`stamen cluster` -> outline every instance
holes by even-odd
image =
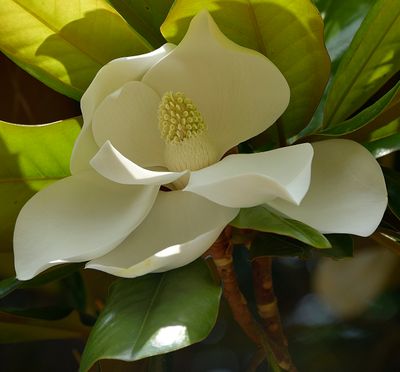
[[[190,99],[186,97],[184,93],[180,92],[168,92],[163,95],[158,111],[159,127],[162,137],[166,143],[179,143],[202,133],[206,128],[202,116]]]

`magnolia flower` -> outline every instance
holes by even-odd
[[[177,268],[194,260],[207,250],[242,207],[250,207],[266,203],[290,217],[300,220],[326,233],[336,232],[369,235],[379,223],[386,205],[386,189],[380,169],[374,158],[361,146],[351,141],[337,140],[298,145],[261,153],[224,155],[234,146],[268,129],[285,110],[289,101],[289,87],[279,70],[263,55],[235,44],[223,35],[207,12],[203,11],[193,18],[186,36],[178,46],[167,44],[152,53],[114,60],[101,69],[81,100],[84,124],[71,158],[71,176],[54,183],[31,198],[21,211],[15,227],[15,265],[18,279],[26,280],[51,266],[67,262],[88,261],[86,266],[124,277],[130,277]]]

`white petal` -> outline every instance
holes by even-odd
[[[118,247],[104,256],[89,262],[86,267],[100,270],[123,277],[136,277],[147,273],[164,271],[179,267],[189,263],[197,258],[209,248],[223,229],[238,213],[237,209],[222,207],[196,195],[179,191],[160,192],[151,212],[142,224]]]
[[[308,189],[310,180],[311,165],[313,150],[310,144],[302,144],[294,146],[286,147],[267,152],[251,154],[238,154],[227,156],[219,162],[206,168],[192,172],[188,184],[184,190],[195,193],[222,205],[230,207],[250,207],[262,204],[277,197],[299,204]]]
[[[313,143],[314,155],[310,188],[299,207],[278,199],[267,203],[290,217],[303,222],[317,229],[323,233],[348,233],[363,236],[369,236],[380,223],[387,204],[387,198],[385,182],[379,165],[374,158],[364,147],[353,141],[337,139]]]
[[[172,183],[187,174],[189,171],[177,172],[170,172],[152,171],[141,167],[132,162],[116,150],[108,140],[92,159],[90,163],[95,170],[104,177],[112,181],[123,184],[140,185],[160,185]]]
[[[132,161],[144,167],[157,166],[164,166],[164,143],[161,137],[158,125],[158,119],[157,115],[160,102],[160,98],[157,93],[141,82],[130,82],[125,84],[122,88],[107,96],[99,106],[94,114],[92,127],[95,140],[100,148],[109,139],[117,149]]]
[[[91,127],[93,114],[97,107],[103,100],[108,95],[120,88],[126,83],[130,81],[140,80],[148,69],[157,62],[168,54],[175,46],[172,44],[166,44],[151,53],[141,55],[116,59],[110,62],[101,68],[84,94],[81,100],[81,108],[84,120],[83,128],[75,144],[71,159],[71,173],[75,174],[80,171],[89,169],[89,161],[99,149],[93,138]]]
[[[127,186],[113,183],[103,178],[93,171],[89,171],[66,178],[51,185],[31,198],[23,208],[18,217],[14,234],[15,265],[18,279],[27,280],[49,267],[62,263],[83,261],[103,255],[115,247],[138,226],[148,213],[156,197],[158,188],[153,186]]]
[[[194,17],[186,35],[179,45],[169,54],[146,73],[142,81],[151,86],[161,95],[168,91],[179,91],[184,93],[191,99],[201,113],[209,130],[210,137],[214,141],[220,156],[233,146],[260,133],[273,124],[286,108],[289,102],[290,91],[286,81],[278,69],[263,55],[254,51],[237,45],[224,36],[208,13],[204,10]]]
[[[71,157],[70,164],[70,170],[72,175],[76,174],[81,171],[90,170],[89,160],[98,152],[99,148],[94,139],[92,131],[90,126],[84,126],[75,142]]]
[[[94,111],[106,96],[118,89],[127,82],[140,80],[148,69],[168,54],[175,46],[172,44],[166,44],[158,49],[146,54],[136,56],[119,58],[112,61],[102,67],[99,71],[81,99],[81,105],[85,126],[91,122]]]

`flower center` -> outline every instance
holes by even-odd
[[[202,116],[190,99],[180,92],[175,93],[171,92],[166,92],[163,97],[159,109],[159,126],[162,138],[164,139],[166,143],[180,143],[194,136],[197,136],[205,131],[206,129]]]
[[[217,154],[208,136],[206,125],[201,114],[197,109],[193,102],[183,92],[168,92],[163,95],[160,105],[158,113],[160,134],[166,144],[165,151],[165,159],[167,166],[171,171],[196,170],[203,168],[218,161]]]

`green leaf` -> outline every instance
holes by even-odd
[[[10,249],[12,245],[12,234],[16,218],[23,205],[34,193],[58,179],[69,176],[69,160],[74,142],[80,130],[80,118],[74,118],[49,124],[33,126],[20,125],[12,124],[0,121],[0,215],[0,251],[5,251]]]
[[[273,210],[265,205],[257,206],[257,207],[241,209],[239,215],[229,224],[237,228],[257,230],[257,231],[268,232],[288,236],[317,248],[331,248],[329,241],[320,233],[318,231],[307,225],[298,221],[291,219],[285,217],[278,212]]]
[[[105,307],[92,331],[82,357],[81,370],[86,371],[97,361],[101,359],[116,359],[131,361],[176,350],[204,339],[209,333],[214,325],[218,312],[221,290],[213,281],[207,267],[203,261],[199,260],[187,266],[160,274],[152,274],[134,279],[124,279],[116,281],[112,286],[110,296]]]
[[[13,291],[21,286],[22,282],[15,278],[16,277],[10,277],[12,278],[7,278],[0,281],[0,299],[6,296]]]
[[[395,134],[385,137],[379,139],[365,144],[363,145],[376,157],[374,158],[379,158],[389,154],[396,151],[400,150],[400,133],[395,133]]]
[[[21,67],[53,89],[72,98],[79,100],[81,96],[100,68],[109,61],[119,57],[145,53],[153,49],[151,45],[126,23],[124,19],[104,0],[80,0],[70,1],[54,0],[50,2],[35,0],[2,0],[0,11],[0,50]]]
[[[56,320],[63,319],[71,313],[73,309],[68,307],[62,306],[56,306],[36,307],[24,308],[10,307],[6,307],[0,306],[0,311],[5,313],[12,314],[18,316],[26,317],[35,319],[52,320]]]
[[[252,258],[260,256],[285,257],[298,257],[302,259],[307,259],[312,257],[312,249],[307,245],[303,243],[296,240],[277,235],[271,234],[257,234],[256,238],[252,242],[250,249],[250,253]]]
[[[376,0],[348,0],[344,1],[330,0],[315,0],[316,5],[323,16],[324,22],[324,32],[326,44],[331,60],[333,64],[338,61],[349,46],[353,37],[369,10]]]
[[[81,324],[77,313],[71,313],[68,317],[61,320],[53,321],[49,321],[38,319],[27,318],[6,313],[0,312],[0,344],[3,343],[10,344],[8,343],[35,341],[40,340],[63,339],[81,339],[86,337],[89,329]]]
[[[317,251],[320,255],[337,259],[353,257],[353,240],[351,235],[345,234],[327,234],[326,236],[331,244],[332,248]]]
[[[388,204],[390,209],[397,218],[400,219],[400,173],[392,169],[386,168],[382,168],[386,183],[388,194]]]
[[[288,81],[291,91],[291,100],[288,108],[280,119],[281,129],[286,137],[290,137],[300,131],[308,123],[318,104],[329,76],[330,64],[329,58],[323,42],[323,22],[315,6],[308,0],[237,0],[229,1],[207,0],[194,0],[189,2],[185,0],[176,0],[161,28],[161,32],[167,40],[176,43],[180,41],[186,32],[191,18],[202,9],[208,9],[222,31],[228,38],[242,46],[257,50],[267,56],[281,71]]]
[[[71,275],[84,266],[84,263],[78,263],[74,264],[70,264],[64,265],[58,267],[54,267],[30,280],[26,281],[21,281],[14,277],[7,278],[0,281],[0,299],[4,297],[15,290],[19,288],[29,288],[41,286],[51,282],[65,278]],[[78,305],[77,307],[82,310]],[[83,288],[83,282],[82,285]]]
[[[319,132],[316,133],[318,134],[330,136],[341,136],[346,134],[351,133],[361,128],[371,122],[381,114],[385,109],[389,107],[392,102],[397,96],[400,91],[400,82],[398,82],[393,88],[373,104],[369,106],[355,116],[343,122],[337,124]]]
[[[111,4],[137,32],[138,31],[155,49],[165,43],[165,40],[160,31],[160,27],[166,17],[171,6],[174,0],[108,0]]]
[[[285,237],[272,234],[258,234],[253,241],[250,249],[250,253],[253,258],[259,256],[288,257],[298,257],[302,259],[307,259],[311,258],[316,254],[337,259],[352,257],[353,255],[353,242],[350,235],[342,234],[328,234],[327,237],[332,247],[327,249],[314,249],[310,246],[300,241]]]
[[[341,61],[329,92],[326,104],[325,121],[326,126],[332,126],[346,119],[358,109],[392,77],[400,69],[400,8],[398,0],[378,0],[371,9],[354,38],[350,46]]]

